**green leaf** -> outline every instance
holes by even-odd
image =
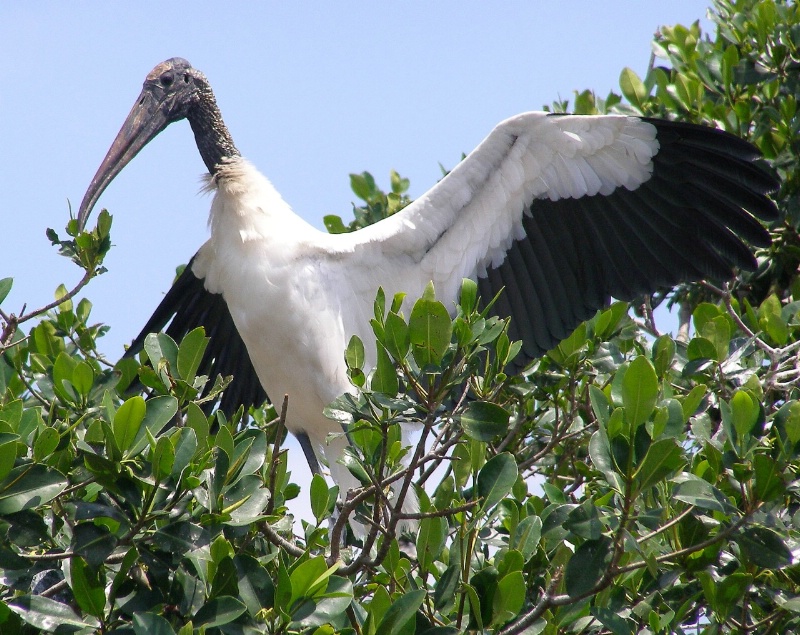
[[[390,354],[395,360],[399,361],[404,359],[409,349],[410,344],[409,331],[408,325],[398,313],[391,311],[387,315],[385,323],[385,340],[382,342]]]
[[[170,438],[166,436],[162,436],[158,440],[154,449],[152,462],[154,475],[160,480],[162,480],[170,475],[175,461],[175,449]]]
[[[622,483],[619,475],[616,471],[607,434],[604,429],[601,428],[591,436],[589,447],[589,454],[595,468],[602,472],[607,482],[619,491],[622,491]]]
[[[577,597],[591,591],[606,572],[610,564],[613,550],[613,542],[607,537],[603,536],[599,539],[586,541],[577,548],[568,562],[565,570],[564,579],[567,594],[572,597]]]
[[[365,352],[363,343],[359,337],[353,334],[348,344],[345,354],[345,359],[348,369],[362,369],[365,361]]]
[[[62,350],[57,356],[53,366],[53,387],[57,395],[63,400],[67,402],[75,402],[74,394],[71,389],[74,369],[77,365],[77,361]]]
[[[656,373],[659,378],[663,378],[671,366],[676,352],[676,346],[674,340],[668,335],[663,335],[655,340],[652,349],[652,354],[654,366]]]
[[[551,503],[558,504],[562,504],[566,503],[566,497],[562,489],[550,483],[544,482],[541,486],[547,498]]]
[[[737,390],[734,394],[730,402],[730,407],[733,425],[740,439],[752,431],[758,419],[760,411],[759,403],[758,405],[745,390]]]
[[[242,553],[234,557],[233,562],[238,574],[237,585],[239,592],[239,597],[246,605],[250,616],[254,617],[263,609],[272,608],[274,600],[274,584],[269,572],[253,557]]]
[[[628,620],[611,608],[601,608],[594,605],[591,610],[591,614],[597,618],[608,630],[606,631],[617,635],[633,635],[633,631]],[[664,629],[659,629],[659,633]]]
[[[730,345],[731,327],[727,317],[725,316],[718,316],[704,324],[700,334],[704,339],[709,341],[713,344],[715,351],[714,359],[721,361],[727,357]]]
[[[399,382],[396,369],[385,349],[381,346],[377,346],[377,362],[376,367],[371,379],[370,386],[372,391],[379,392],[392,397],[397,395],[399,388]]]
[[[12,469],[0,485],[0,515],[9,514],[32,508],[39,508],[60,494],[69,485],[66,477],[59,471],[40,464],[26,464]]]
[[[592,410],[601,426],[607,424],[610,416],[610,405],[605,393],[596,386],[592,384],[589,387],[589,393]]]
[[[433,594],[434,606],[438,611],[446,611],[447,608],[453,606],[460,579],[460,566],[451,564],[442,574],[437,581],[435,589]]]
[[[483,631],[482,609],[479,597],[474,587],[469,584],[463,584],[462,589],[468,599],[470,607],[470,614],[475,622],[478,631]]]
[[[99,628],[99,622],[94,618],[80,618],[69,606],[40,595],[27,595],[15,597],[7,602],[10,609],[22,618],[25,622],[42,631],[53,632],[58,628],[69,629],[69,627],[84,628]]]
[[[477,483],[477,494],[482,498],[481,509],[487,511],[491,509],[511,492],[518,476],[518,470],[516,462],[511,454],[504,452],[493,457],[483,466],[478,474]]]
[[[645,106],[645,102],[648,96],[648,91],[636,73],[631,69],[626,66],[621,73],[619,81],[621,91],[627,100],[637,109],[641,112],[644,112]]]
[[[2,482],[8,475],[14,467],[17,454],[17,445],[20,437],[15,435],[17,438],[12,438],[0,444],[0,482]],[[34,445],[34,453],[36,449]]]
[[[135,635],[175,635],[175,631],[167,620],[159,615],[149,612],[138,612],[133,614],[133,620],[132,625]]]
[[[191,402],[187,405],[186,416],[186,426],[194,431],[196,435],[196,439],[198,447],[205,448],[208,444],[208,439],[210,428],[207,418],[198,404]],[[152,408],[154,399],[151,399],[148,414]],[[175,401],[175,407],[177,412],[177,401]]]
[[[426,591],[422,589],[417,589],[405,593],[396,601],[389,608],[375,631],[375,635],[400,635],[404,633],[406,625],[414,618],[426,595]]]
[[[416,552],[421,571],[426,572],[430,570],[436,560],[442,552],[446,541],[448,528],[446,520],[442,517],[429,517],[421,520],[419,524],[419,529],[416,544]]]
[[[789,332],[788,326],[781,314],[781,305],[780,301],[774,293],[764,300],[758,310],[759,325],[770,337],[774,341],[780,346],[784,346],[788,342]]]
[[[175,450],[171,476],[179,476],[183,470],[187,467],[193,458],[198,448],[197,436],[194,429],[186,427],[178,430],[175,434],[170,437]]]
[[[238,575],[232,559],[230,555],[224,555],[216,565],[216,570],[214,573],[211,592],[209,596],[211,598],[228,595],[236,598],[239,594],[237,583]]]
[[[340,622],[344,612],[353,600],[353,589],[352,584],[349,580],[335,576],[331,576],[325,593],[312,599],[305,600],[302,604],[292,611],[292,621],[289,625],[289,631],[304,631],[312,627],[323,626],[322,632],[326,632],[324,625]],[[330,635],[334,632],[327,631]]]
[[[753,458],[755,477],[755,494],[757,499],[764,502],[772,500],[781,496],[785,490],[782,472],[780,463],[776,461],[772,458],[763,454],[756,454]]]
[[[0,409],[0,423],[5,422],[13,431],[19,431],[18,428],[22,419],[23,411],[23,404],[21,399],[14,399]]]
[[[338,567],[338,565],[328,568],[322,556],[317,556],[302,563],[293,570],[290,575],[292,594],[288,606],[292,606],[296,602],[302,598],[312,598],[316,594],[325,590],[328,580]]]
[[[655,371],[649,360],[643,356],[639,356],[632,361],[625,372],[622,383],[622,400],[627,422],[634,428],[648,420],[654,409],[658,394],[658,379]]]
[[[691,416],[695,414],[703,399],[707,391],[707,386],[704,384],[699,384],[691,389],[689,393],[682,401],[682,406],[684,422],[687,422]]]
[[[433,286],[430,282],[425,293],[413,306],[409,320],[409,337],[414,358],[418,365],[423,369],[429,365],[438,365],[441,361],[450,344],[452,332],[452,322],[445,306],[433,298]]]
[[[210,339],[205,336],[205,331],[203,327],[198,327],[191,331],[183,338],[178,349],[177,358],[177,369],[180,377],[190,384],[194,381],[197,372]]]
[[[352,173],[350,175],[350,183],[351,189],[356,196],[365,202],[369,202],[375,189],[374,179],[367,173],[358,174]]]
[[[505,409],[495,403],[482,401],[473,401],[468,404],[460,418],[464,432],[470,437],[476,440],[488,442],[495,438],[508,432],[510,415]]]
[[[655,441],[651,444],[643,461],[636,472],[634,477],[638,480],[639,491],[647,490],[680,468],[685,462],[683,450],[675,438],[666,438]]]
[[[195,626],[204,626],[208,629],[213,627],[222,626],[231,623],[241,615],[246,612],[247,608],[240,600],[230,596],[219,596],[206,603],[197,611],[193,617],[193,622]]]
[[[152,333],[145,336],[144,348],[151,363],[154,371],[156,371],[165,387],[170,386],[169,374],[176,370],[177,364],[178,346],[172,338],[164,333]]]
[[[341,217],[337,215],[325,215],[323,218],[323,223],[325,227],[330,234],[338,234],[347,233],[349,230],[344,224]]]
[[[734,537],[735,541],[752,564],[768,569],[778,569],[788,566],[792,563],[792,553],[780,535],[767,527],[750,525],[744,528],[742,532]]]
[[[328,485],[324,478],[319,474],[314,474],[310,486],[310,500],[312,513],[319,523],[328,515],[330,499],[330,495]]]
[[[13,284],[13,278],[8,277],[6,278],[0,279],[0,305],[4,301],[11,289]]]
[[[501,578],[498,584],[496,593],[494,594],[493,601],[492,616],[493,614],[492,624],[501,625],[518,616],[524,604],[526,592],[526,587],[525,580],[521,571],[514,571]]]
[[[124,452],[132,447],[138,433],[146,412],[146,407],[144,399],[140,396],[136,395],[125,401],[119,408],[114,418],[112,427],[115,441],[120,450]]]
[[[678,484],[673,491],[672,498],[700,508],[726,513],[730,513],[736,509],[722,492],[706,481],[693,475],[684,474],[672,480]]]
[[[533,556],[537,549],[541,538],[542,522],[540,516],[527,516],[520,521],[516,528],[513,538],[509,543],[509,547],[517,550],[522,553],[523,557],[526,562]]]
[[[72,374],[72,384],[79,394],[84,397],[88,396],[92,388],[94,380],[94,373],[91,366],[87,363],[81,360],[74,368]]]
[[[478,290],[478,286],[476,282],[466,277],[462,282],[459,302],[465,315],[468,315],[472,312],[477,309]]]
[[[79,557],[74,557],[70,563],[71,586],[75,599],[82,610],[101,619],[104,613],[106,601],[105,590],[105,576],[101,576],[98,571],[90,569],[85,560]]]
[[[56,450],[61,438],[59,433],[54,427],[46,427],[41,429],[35,440],[33,449],[35,461],[41,461],[52,454]],[[9,470],[13,465],[13,459],[9,465]],[[0,458],[0,463],[3,461]]]
[[[690,341],[687,347],[687,356],[690,361],[707,359],[710,360],[717,360],[717,350],[712,341],[702,337],[693,337]]]
[[[76,525],[73,530],[72,550],[83,557],[92,569],[97,570],[100,566],[116,547],[118,541],[105,525],[95,524],[91,522],[83,522]]]

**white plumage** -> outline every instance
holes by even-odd
[[[342,431],[322,414],[325,405],[351,389],[342,353],[354,333],[367,344],[367,366],[376,363],[370,320],[376,290],[381,286],[388,296],[405,291],[411,303],[432,280],[439,299],[453,309],[463,277],[479,279],[484,296],[507,288],[495,310],[512,317],[516,335],[523,340],[526,359],[547,349],[613,296],[626,299],[655,287],[704,276],[729,277],[734,266],[753,267],[754,259],[740,238],[764,245],[770,237],[753,216],[772,218],[775,209],[764,194],[774,188],[774,180],[752,163],[757,153],[749,144],[716,130],[627,116],[575,116],[530,112],[505,120],[445,178],[399,213],[354,233],[331,235],[317,230],[295,214],[263,175],[239,155],[221,118],[206,78],[184,60],[176,57],[157,66],[148,76],[142,93],[89,188],[78,215],[82,224],[105,186],[141,148],[172,121],[188,118],[209,173],[208,188],[215,191],[209,219],[210,236],[133,345],[135,351],[147,331],[168,325],[176,338],[195,326],[235,326],[213,342],[205,366],[209,372],[236,372],[225,409],[256,402],[264,394],[246,375],[254,369],[261,387],[276,400],[289,394],[288,427],[320,456],[324,455],[334,477],[344,488],[357,483],[337,461],[346,442],[340,437],[330,446],[327,435]],[[247,351],[237,351],[240,337]]]

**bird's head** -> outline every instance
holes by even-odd
[[[146,144],[172,123],[191,116],[191,111],[199,105],[204,91],[210,91],[207,79],[185,59],[175,57],[160,63],[147,75],[141,92],[94,177],[82,201],[78,215],[79,228],[83,228],[88,217],[98,198],[113,179]]]

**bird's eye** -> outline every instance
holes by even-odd
[[[184,74],[183,78],[185,83],[188,84],[191,80],[190,76],[188,74]]]
[[[173,83],[174,79],[174,75],[172,71],[164,72],[160,77],[160,82],[163,87],[169,87]]]

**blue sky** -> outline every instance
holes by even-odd
[[[49,226],[63,234],[70,202],[74,210],[140,90],[144,77],[156,63],[173,56],[185,57],[209,77],[226,121],[240,150],[268,176],[294,210],[320,228],[323,214],[351,215],[348,173],[370,170],[384,186],[392,167],[411,180],[411,196],[418,196],[440,178],[440,163],[449,169],[502,119],[525,110],[535,110],[578,89],[593,88],[601,97],[616,86],[620,71],[627,65],[642,75],[648,63],[652,35],[660,25],[701,21],[707,30],[706,1],[506,2],[343,2],[314,4],[297,2],[186,3],[24,2],[9,0],[0,6],[0,163],[2,259],[0,277],[14,277],[14,289],[2,307],[9,312],[46,304],[59,284],[73,285],[81,273],[51,247],[44,233]],[[94,304],[93,319],[112,326],[100,349],[112,360],[138,332],[170,284],[176,265],[186,262],[207,237],[208,198],[198,193],[203,168],[187,123],[182,122],[167,129],[124,170],[98,202],[115,216],[107,271],[83,292]]]

